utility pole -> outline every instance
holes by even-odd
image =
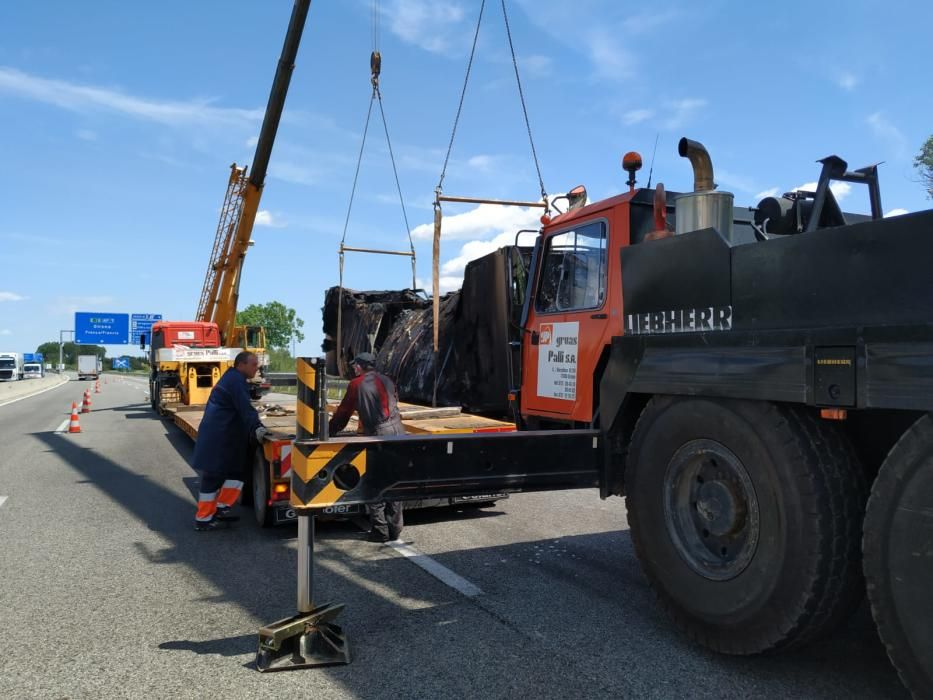
[[[66,329],[64,330],[60,330],[60,346],[59,365],[59,369],[58,367],[60,373],[64,371],[63,352],[63,334],[68,333],[72,333],[72,341],[74,338],[74,330]]]

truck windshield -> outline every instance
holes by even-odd
[[[0,368],[12,368],[16,365],[12,358],[0,358]]]
[[[41,368],[39,365],[35,365],[25,364],[24,367],[24,372],[29,373],[33,372],[37,373],[41,372]]]

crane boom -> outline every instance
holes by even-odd
[[[311,0],[295,0],[280,58],[277,67],[254,156],[252,169],[247,179],[245,167],[232,166],[228,188],[197,313],[197,320],[215,322],[219,326],[222,345],[230,345],[235,335],[236,317],[241,272],[258,209],[271,152],[283,109],[299,45]]]

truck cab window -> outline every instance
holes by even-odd
[[[577,229],[558,234],[548,239],[536,301],[537,312],[545,313],[601,307],[605,298],[606,282],[606,223],[602,220],[581,226]]]

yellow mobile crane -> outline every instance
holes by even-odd
[[[266,346],[265,329],[261,326],[236,324],[240,280],[247,249],[252,244],[251,236],[261,197],[270,156],[284,104],[304,24],[310,5],[310,0],[296,0],[273,83],[254,157],[251,173],[246,166],[232,165],[209,264],[198,306],[196,321],[217,323],[222,347],[240,347],[257,354],[261,370],[253,393],[258,394],[270,388],[264,377],[269,362]]]
[[[257,353],[264,371],[267,364],[265,330],[260,326],[236,326],[236,316],[239,286],[243,264],[258,209],[267,168],[311,0],[295,0],[281,55],[277,67],[253,161],[252,172],[248,174],[245,166],[232,165],[226,193],[195,321],[161,321],[153,326],[150,342],[150,395],[153,408],[161,412],[172,406],[204,404],[214,386],[225,370],[233,364],[233,351],[242,348]],[[270,386],[261,376],[252,388],[253,398],[257,398]]]

